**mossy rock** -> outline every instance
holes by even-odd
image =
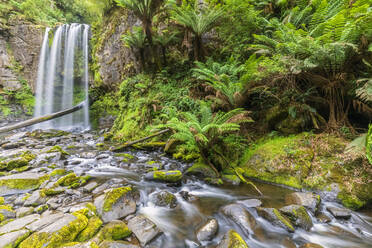
[[[154,171],[150,172],[145,175],[145,179],[153,181],[163,182],[170,183],[178,183],[181,181],[183,176],[181,171],[177,170],[172,170],[174,171]]]
[[[121,240],[129,236],[132,232],[128,227],[123,221],[115,220],[107,224],[102,228],[98,234],[98,238],[101,240]]]
[[[294,225],[301,227],[308,231],[310,230],[313,225],[313,224],[312,220],[310,216],[307,212],[305,208],[305,207],[298,205],[289,205],[279,209],[281,213],[282,213],[288,217]]]
[[[244,240],[236,231],[231,229],[225,234],[221,242],[216,248],[249,248],[249,247]]]
[[[78,182],[79,181],[79,177],[77,177],[75,173],[71,172],[73,173],[70,173],[64,176],[57,180],[56,185],[57,186],[69,186],[73,184]]]
[[[46,131],[42,130],[35,130],[26,134],[28,135],[28,136],[33,138],[40,139],[47,139],[57,137],[67,136],[69,133],[65,131],[59,130],[50,130]]]
[[[295,230],[290,221],[280,213],[277,209],[273,208],[266,208],[258,207],[257,210],[258,215],[264,218],[274,225],[279,226],[285,229],[290,232],[294,232]]]
[[[57,145],[53,147],[46,152],[48,153],[52,153],[59,152],[61,155],[62,159],[63,159],[70,155],[71,154],[63,150],[60,146]]]
[[[0,170],[6,170],[10,171],[14,169],[22,167],[27,166],[29,162],[26,159],[22,158],[19,158],[11,160],[6,163],[2,163],[0,167]]]
[[[78,214],[72,215],[68,214],[58,221],[35,233],[34,233],[22,242],[19,246],[19,248],[31,248],[29,247],[38,248],[43,248],[45,247],[56,248],[60,247],[69,242],[73,242],[79,233],[86,227],[88,223],[88,219],[84,215]]]
[[[109,191],[105,194],[103,209],[106,213],[107,212],[111,210],[113,205],[121,198],[129,192],[132,191],[132,187],[129,186],[127,187],[116,188]]]
[[[241,182],[240,178],[236,175],[224,174],[222,176],[222,180],[230,184],[235,185],[239,185]]]
[[[90,239],[96,234],[102,225],[103,223],[101,219],[97,216],[94,216],[89,219],[87,227],[79,234],[76,240],[80,242],[84,242],[89,240]]]
[[[52,171],[49,175],[51,177],[58,176],[62,176],[67,174],[67,171],[64,169],[56,169]]]
[[[217,177],[217,176],[213,169],[209,166],[201,162],[195,162],[191,167],[186,170],[185,174],[199,176],[203,178],[209,177],[210,178]]]
[[[25,173],[16,174],[3,177],[0,178],[0,187],[4,189],[1,190],[14,189],[24,190],[27,189],[34,189],[39,188],[41,184],[45,181],[49,179],[49,175],[41,175],[36,173],[24,172]]]

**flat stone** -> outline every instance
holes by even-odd
[[[4,144],[0,147],[6,150],[19,148],[20,147],[25,145],[24,143],[18,142],[12,142]]]
[[[300,205],[289,205],[280,209],[279,211],[285,215],[289,217],[289,218],[294,224],[295,225],[300,227],[308,231],[310,230],[313,225],[312,219],[311,218],[304,207]]]
[[[26,226],[26,228],[32,231],[32,232],[39,231],[44,228],[53,223],[58,222],[63,216],[64,218],[64,214],[60,212],[57,213],[48,215],[44,215],[38,220]]]
[[[215,236],[218,230],[219,225],[217,220],[213,218],[213,219],[208,220],[197,232],[197,239],[200,241],[208,241],[212,240]]]
[[[34,209],[33,207],[20,207],[22,208],[18,208],[16,211],[16,218],[20,218],[28,215],[33,213]]]
[[[124,241],[102,241],[104,242],[100,243],[100,248],[140,248],[140,246],[134,245],[128,242]]]
[[[30,197],[28,197],[24,204],[25,207],[34,206],[36,206],[44,204],[46,202],[46,198],[41,196],[39,190],[37,190],[32,193]]]
[[[217,246],[216,248],[249,248],[245,241],[244,240],[236,231],[231,229],[225,234],[222,240]]]
[[[28,172],[24,172],[22,173],[14,174],[6,176],[0,177],[0,184],[3,186],[0,186],[0,195],[4,195],[13,194],[20,191],[23,191],[31,189],[35,189],[39,187],[41,183],[41,179],[46,175],[40,173]],[[19,188],[18,185],[22,185]]]
[[[96,207],[98,213],[101,217],[104,223],[111,222],[109,221],[120,219],[125,217],[136,212],[136,203],[134,199],[134,194],[131,188],[131,190],[127,192],[122,194],[112,205],[108,211],[104,209],[105,199],[106,198],[110,198],[110,194],[112,194],[115,190],[119,190],[117,189],[111,189],[104,194],[99,196],[94,200],[94,204]]]
[[[232,204],[225,206],[222,209],[222,213],[234,222],[248,234],[253,232],[252,231],[256,225],[256,222],[254,218],[242,205],[238,204]]]
[[[327,209],[333,216],[337,218],[348,219],[351,217],[351,211],[347,209],[334,207],[328,206]]]
[[[15,220],[4,225],[5,226],[0,227],[0,235],[2,234],[11,232],[22,229],[23,228],[27,225],[41,218],[39,214],[32,214],[34,215],[29,215]]]
[[[10,247],[8,248],[14,247],[18,247],[16,246],[30,235],[30,231],[24,229],[22,230],[16,231],[5,234],[1,236],[0,237],[0,247],[5,248]]]
[[[93,191],[98,185],[98,183],[94,181],[90,182],[83,187],[83,191],[87,193],[89,193]]]
[[[244,206],[249,208],[252,207],[254,208],[259,207],[263,204],[262,203],[260,200],[256,199],[248,199],[246,200],[240,201],[239,203],[244,205]]]
[[[294,232],[295,229],[293,227],[291,223],[287,218],[280,214],[280,213],[277,209],[273,208],[266,208],[258,207],[257,210],[258,215],[259,215],[267,220],[272,224],[283,228],[285,229],[289,232]]]
[[[142,215],[138,215],[128,221],[128,225],[129,229],[133,232],[140,242],[142,246],[146,245],[147,244],[163,232],[150,220],[144,216]]]
[[[313,212],[314,213],[315,213],[320,203],[320,198],[319,196],[312,193],[295,192],[285,196],[285,201],[287,205],[295,204],[296,205],[301,205],[307,208]]]

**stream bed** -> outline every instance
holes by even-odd
[[[27,214],[35,216],[36,222],[44,218],[49,219],[58,212],[63,220],[68,214],[80,209],[87,203],[93,203],[97,208],[97,215],[103,218],[103,225],[117,219],[123,220],[134,233],[117,241],[103,241],[98,239],[99,230],[89,239],[70,247],[89,247],[89,242],[96,242],[101,247],[159,247],[172,248],[195,247],[244,247],[242,246],[227,246],[225,241],[230,230],[235,230],[251,248],[260,247],[328,247],[363,248],[372,247],[372,211],[367,209],[359,212],[347,210],[336,202],[332,193],[319,193],[320,197],[305,192],[303,202],[306,208],[306,222],[301,222],[301,218],[286,216],[284,206],[295,204],[290,200],[295,190],[259,182],[254,183],[264,194],[260,195],[249,185],[242,184],[238,186],[225,184],[221,186],[207,184],[194,176],[186,175],[186,171],[191,165],[167,157],[162,151],[130,150],[120,153],[115,153],[102,143],[103,138],[89,133],[63,133],[56,131],[34,131],[30,133],[20,132],[0,139],[0,163],[6,164],[27,154],[36,155],[20,168],[5,169],[0,180],[0,193],[5,199],[5,204],[11,206],[16,215],[8,218],[13,219],[22,218],[19,212],[29,210]],[[21,226],[17,229],[12,228],[11,221],[2,223],[0,229],[0,245],[10,241],[5,238],[16,231],[25,230],[32,231],[16,244],[23,248],[36,233],[45,231],[52,222],[39,229],[31,229],[27,226]],[[134,193],[121,204],[114,202],[110,211],[100,210],[100,196],[109,194],[114,188],[129,187]],[[31,175],[35,177],[49,175],[47,180],[42,182],[40,187],[26,188],[11,188],[4,182],[15,175],[20,175],[17,179]],[[174,181],[156,179],[153,173],[157,171],[171,172],[176,171],[182,172],[182,179]],[[61,183],[60,179],[66,175],[54,176],[57,168],[76,173],[75,186]],[[291,222],[290,227],[278,216],[273,215],[277,210]],[[42,195],[47,189],[54,190],[52,194]],[[140,215],[143,221],[134,221]],[[129,208],[133,209],[124,213]]]

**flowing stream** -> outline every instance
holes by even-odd
[[[88,107],[89,109],[88,96],[89,79],[88,72],[89,48],[89,25],[83,24],[75,24],[67,25],[67,24],[57,27],[53,34],[49,28],[46,29],[40,54],[36,91],[35,118],[70,108],[82,101],[85,101],[84,109],[74,113],[60,118],[36,125],[35,128],[58,128],[63,130],[80,129],[86,130],[90,128]]]

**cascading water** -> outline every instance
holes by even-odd
[[[70,25],[66,24],[58,27],[54,32],[53,39],[50,47],[49,43],[50,29],[46,29],[40,55],[36,92],[35,118],[70,108],[82,101],[86,101],[83,109],[58,119],[35,125],[35,128],[56,128],[66,130],[78,128],[84,130],[89,129],[89,109],[88,97],[89,77],[88,70],[89,48],[89,25],[75,23]]]

